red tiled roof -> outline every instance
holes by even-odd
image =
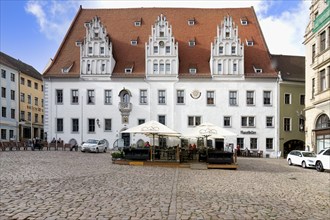
[[[253,7],[249,8],[204,9],[178,8],[147,8],[125,9],[84,9],[80,8],[55,56],[51,66],[44,72],[44,77],[79,77],[80,65],[80,49],[74,43],[84,38],[86,33],[84,23],[93,19],[93,17],[98,16],[101,22],[106,28],[112,42],[114,59],[116,60],[116,64],[112,77],[145,77],[145,44],[151,34],[151,27],[159,15],[164,14],[172,27],[172,32],[175,39],[179,46],[179,76],[189,77],[189,67],[192,63],[198,65],[198,72],[193,77],[203,77],[210,76],[210,67],[209,63],[211,43],[217,35],[217,26],[221,24],[225,16],[229,15],[233,17],[233,20],[238,27],[238,33],[241,40],[244,45],[244,51],[245,75],[248,77],[276,77],[277,75],[271,64],[269,52],[256,16]],[[124,71],[127,63],[134,63],[133,73],[125,74]],[[69,73],[63,74],[60,69],[74,63]],[[245,39],[253,38],[254,46],[245,46]],[[249,21],[248,25],[242,26],[239,19],[246,17]],[[196,38],[196,47],[189,47],[188,40]],[[254,73],[253,65],[262,68],[262,73]],[[142,25],[139,27],[133,25],[137,18],[142,20]],[[192,18],[196,19],[195,25],[189,26],[187,21]],[[131,40],[138,37],[138,45],[134,46],[131,45]]]

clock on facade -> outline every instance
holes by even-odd
[[[160,41],[159,44],[160,47],[164,47],[164,41]]]
[[[190,94],[190,95],[193,99],[197,99],[201,96],[201,92],[198,90],[193,90]]]

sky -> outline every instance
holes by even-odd
[[[202,8],[218,8],[249,7],[253,6],[257,15],[263,34],[271,54],[295,55],[305,56],[305,49],[303,43],[305,30],[309,20],[309,8],[311,4],[311,0],[219,0],[193,1],[185,0],[178,1],[170,0],[165,1],[155,0],[129,0],[125,1],[117,0],[11,0],[0,0],[0,51],[3,52],[32,66],[41,73],[42,73],[47,64],[55,55],[72,21],[78,10],[80,5],[84,8],[129,8],[152,7],[179,7]]]

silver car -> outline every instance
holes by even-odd
[[[96,139],[88,139],[82,146],[81,148],[81,152],[97,152],[95,153],[102,152],[106,152],[107,150],[106,142],[103,138],[102,140]]]

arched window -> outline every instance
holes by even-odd
[[[329,118],[326,114],[322,114],[322,116],[321,114],[317,120],[316,124],[316,128],[319,129],[330,128],[330,122]]]

